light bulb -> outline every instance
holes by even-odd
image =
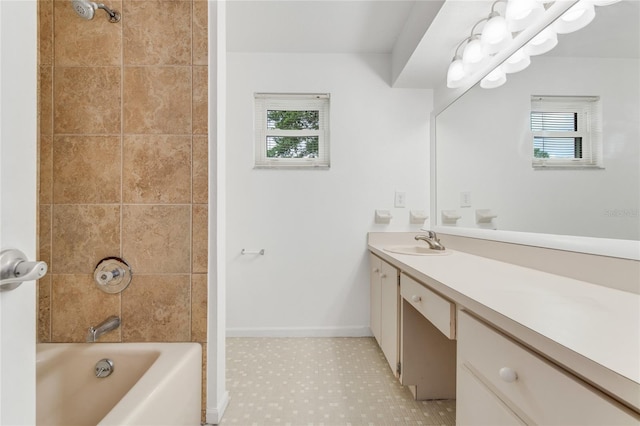
[[[481,41],[484,53],[488,55],[494,54],[496,53],[508,45],[512,40],[512,34],[508,29],[506,20],[500,15],[497,14],[489,19],[484,26],[481,36]]]
[[[515,73],[523,70],[529,66],[531,62],[530,57],[524,51],[522,47],[513,54],[501,65],[502,69],[505,73]]]
[[[465,73],[471,74],[480,68],[486,59],[486,56],[483,52],[482,45],[478,37],[474,36],[467,44],[464,49],[463,53],[462,60],[464,67]]]
[[[506,76],[504,72],[501,67],[497,67],[481,80],[480,86],[487,89],[496,88],[502,85],[506,82]]]
[[[466,75],[462,61],[459,56],[452,61],[449,67],[447,74],[447,87],[452,88],[456,88],[461,86],[463,81]]]
[[[552,26],[548,26],[537,35],[524,46],[524,53],[531,56],[544,54],[552,49],[558,44],[557,35]]]
[[[595,9],[593,4],[585,0],[581,0],[569,9],[552,24],[555,31],[560,34],[567,34],[578,30],[589,24],[595,18]]]
[[[544,14],[545,10],[543,4],[535,0],[509,0],[506,7],[505,16],[508,26],[510,32],[518,32],[523,30],[539,19]]]

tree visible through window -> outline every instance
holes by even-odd
[[[317,158],[319,153],[319,136],[266,136],[267,158]],[[319,111],[295,111],[267,110],[267,129],[296,130],[319,130]]]
[[[255,94],[255,129],[256,133],[255,166],[259,168],[267,167],[272,168],[300,167],[329,168],[329,94]]]

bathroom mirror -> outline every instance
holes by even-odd
[[[507,83],[497,89],[484,89],[476,85],[435,115],[435,171],[432,188],[435,194],[432,211],[434,228],[440,232],[624,257],[637,258],[640,236],[640,22],[640,1],[622,1],[611,5],[596,8],[596,16],[588,26],[574,33],[558,35],[558,45],[547,54],[531,57],[531,65],[521,72],[507,75]],[[533,167],[534,152],[530,116],[533,96],[593,97],[599,100],[602,167]]]

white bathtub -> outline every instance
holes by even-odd
[[[201,417],[201,380],[202,370],[201,347],[198,343],[118,343],[56,344],[37,344],[36,370],[37,384],[37,404],[36,421],[38,426],[51,425],[68,426],[101,425],[168,425],[199,425]],[[112,359],[114,366],[113,372],[108,378],[95,377],[95,363],[104,358]]]

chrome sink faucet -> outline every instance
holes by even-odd
[[[95,327],[91,326],[88,330],[86,342],[91,343],[96,342],[97,339],[102,335],[110,331],[117,329],[120,325],[121,321],[119,317],[111,315],[101,323]]]
[[[445,247],[441,244],[439,239],[434,231],[426,231],[427,235],[422,235],[420,234],[415,236],[415,240],[417,241],[421,240],[427,243],[431,249],[436,250],[445,250]]]

